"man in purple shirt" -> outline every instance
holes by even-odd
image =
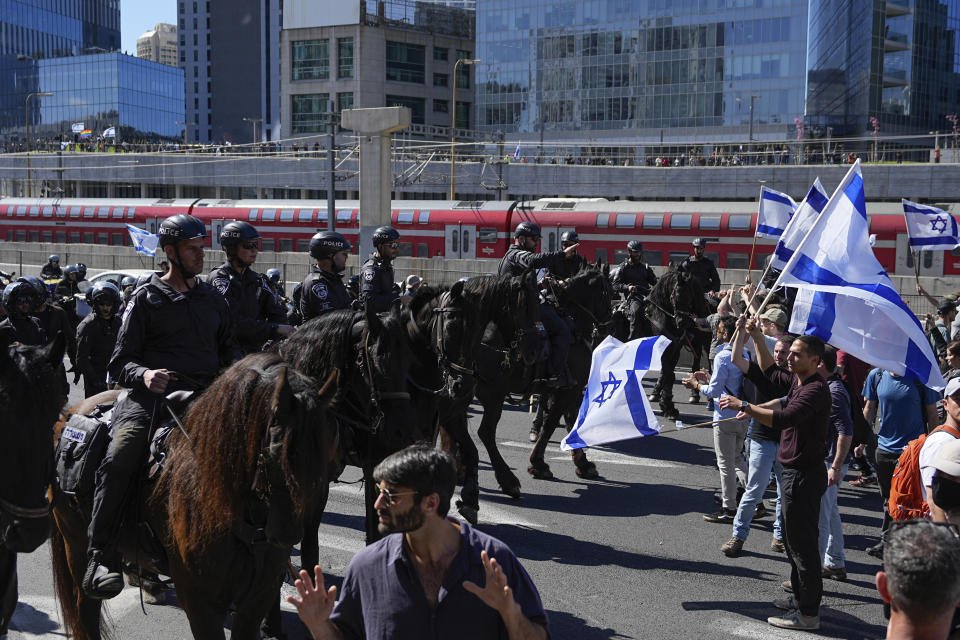
[[[824,351],[824,342],[815,336],[805,335],[795,339],[790,348],[788,367],[796,377],[796,382],[784,398],[775,399],[761,405],[754,405],[730,396],[720,398],[721,408],[739,408],[742,414],[781,431],[781,442],[777,458],[783,467],[781,483],[785,541],[791,569],[790,590],[796,596],[773,602],[776,607],[788,610],[784,615],[768,617],[768,623],[776,627],[814,631],[820,627],[819,608],[822,597],[822,569],[818,546],[820,501],[827,484],[827,476],[824,460],[826,453],[825,441],[831,408],[831,396],[827,383],[817,371]]]
[[[338,639],[400,640],[411,639],[472,639],[547,640],[547,618],[535,585],[512,552],[504,543],[446,515],[456,485],[456,469],[451,457],[440,450],[416,444],[388,457],[373,470],[380,494],[375,504],[379,517],[379,531],[386,536],[355,555],[347,569],[338,600],[336,586],[325,591],[320,566],[314,567],[315,583],[305,570],[296,584],[300,597],[288,597],[315,640]]]

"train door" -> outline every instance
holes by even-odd
[[[224,226],[229,221],[221,219],[216,219],[212,221],[211,230],[211,249],[220,251],[221,247],[219,240],[220,235]]]
[[[476,258],[476,225],[455,224],[457,225],[445,225],[445,248],[444,255],[448,258]]]
[[[907,234],[898,234],[896,242],[896,274],[903,275],[911,275],[915,273],[914,253],[909,250],[909,238]],[[944,250],[936,251],[922,251],[919,260],[919,276],[942,276],[944,272]]]
[[[158,232],[158,228],[160,220],[159,218],[146,218],[145,221],[146,226],[146,230],[150,233],[156,235]]]
[[[541,251],[548,252],[560,251],[560,238],[564,232],[576,230],[572,227],[567,227],[555,226],[542,229]]]

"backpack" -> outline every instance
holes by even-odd
[[[923,499],[922,481],[919,463],[919,456],[922,448],[928,436],[939,431],[947,431],[955,438],[960,439],[960,431],[948,425],[941,425],[933,430],[930,434],[923,434],[908,443],[897,462],[892,479],[887,510],[894,521],[901,521],[927,517],[930,510],[928,505]]]

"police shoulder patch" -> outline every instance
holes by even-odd
[[[374,271],[371,269],[364,271],[363,278],[366,281],[372,281],[374,276]]]
[[[317,282],[312,286],[312,291],[316,298],[320,300],[326,300],[328,293],[328,289],[326,284],[321,282]]]
[[[228,289],[230,284],[230,280],[225,277],[217,277],[210,283],[213,287],[219,291],[221,295],[225,295]]]

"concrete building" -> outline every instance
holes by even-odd
[[[284,27],[281,37],[281,120],[284,124],[284,136],[299,138],[326,131],[328,103],[333,101],[335,110],[392,106],[404,106],[411,109],[412,135],[424,135],[449,139],[449,129],[453,121],[453,72],[457,59],[474,59],[474,10],[440,3],[409,0],[346,0],[336,3],[336,8],[307,0],[287,0],[284,9]],[[473,129],[475,117],[472,66],[461,64],[457,67],[456,106],[456,126],[460,129]]]
[[[178,0],[178,22],[180,65],[185,71],[184,86],[187,140],[199,143],[224,143],[241,144],[280,138],[278,58],[282,0]]]
[[[176,24],[157,23],[152,30],[147,31],[137,39],[137,57],[175,67],[179,67],[179,56]]]

